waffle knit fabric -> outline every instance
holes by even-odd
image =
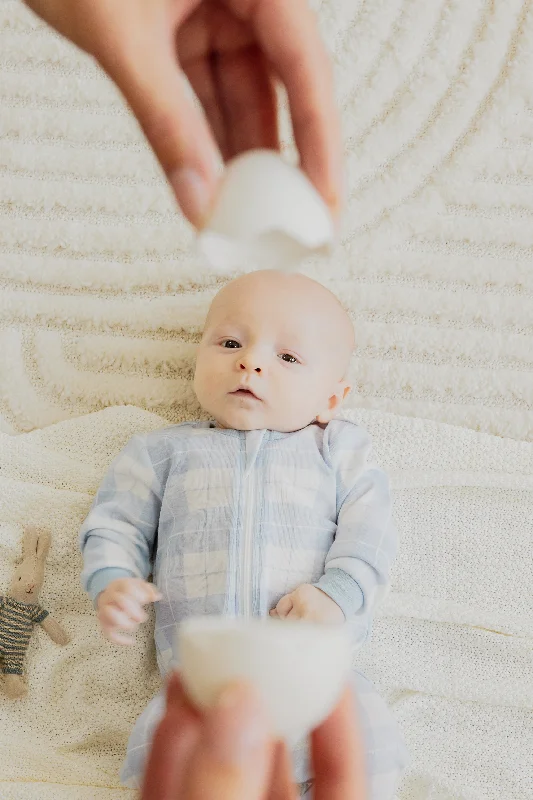
[[[463,428],[373,411],[347,412],[371,433],[376,460],[390,476],[401,546],[391,572],[392,590],[378,609],[371,641],[358,651],[355,666],[371,679],[399,722],[413,760],[400,788],[398,800],[473,800],[528,800],[533,770],[533,670],[533,563],[529,556],[533,534],[533,444],[473,432]],[[53,534],[40,601],[73,637],[65,648],[59,648],[38,628],[30,641],[26,662],[30,693],[16,704],[0,698],[0,770],[2,800],[70,800],[73,791],[84,800],[113,800],[136,795],[120,788],[119,773],[134,722],[161,685],[153,648],[153,617],[138,630],[136,647],[119,648],[106,641],[99,632],[93,605],[79,584],[82,564],[76,536],[109,464],[132,436],[165,427],[167,420],[134,407],[112,408],[19,436],[0,435],[0,497],[9,499],[2,506],[0,586],[7,586],[20,553],[23,525],[45,524]]]

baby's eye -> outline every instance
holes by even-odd
[[[286,353],[284,353],[280,355],[281,359],[289,363],[298,363],[298,361],[293,355]]]
[[[241,347],[241,345],[235,340],[234,340],[228,339],[230,340],[225,340],[222,344],[223,347],[230,349],[237,349]]]

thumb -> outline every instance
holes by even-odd
[[[281,598],[276,607],[276,610],[280,618],[284,618],[288,616],[291,611],[292,611],[294,606],[292,594],[288,594]]]
[[[202,736],[190,764],[183,794],[183,800],[204,800],[211,797],[220,800],[261,800],[265,795],[270,773],[273,749],[265,713],[254,691],[244,683],[229,687],[223,692],[216,706],[206,717]]]
[[[149,597],[148,602],[155,602],[159,601],[163,599],[163,595],[158,589],[156,585],[147,581],[146,580],[145,585],[147,588],[149,593]]]
[[[159,24],[154,20],[153,29],[147,21],[148,29],[132,38],[130,30],[128,51],[105,66],[106,71],[118,86],[136,117],[171,185],[182,211],[193,225],[201,227],[210,209],[218,179],[218,172],[221,156],[204,114],[200,107],[194,102],[192,91],[179,65],[171,26]]]

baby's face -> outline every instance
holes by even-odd
[[[350,321],[338,302],[327,289],[303,276],[264,271],[244,276],[229,284],[216,296],[209,312],[203,337],[198,350],[194,386],[200,404],[222,426],[241,430],[268,429],[286,432],[297,430],[317,419],[325,423],[332,417],[349,389],[344,377],[353,347],[353,329]]]

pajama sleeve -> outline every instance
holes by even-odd
[[[37,604],[34,611],[33,622],[36,624],[40,624],[49,616],[49,612]]]
[[[79,542],[83,557],[82,585],[94,602],[98,594],[113,580],[119,577],[135,577],[145,579],[151,574],[153,550],[158,524],[161,505],[162,491],[161,481],[156,475],[147,446],[146,436],[134,436],[112,463],[94,499],[91,509],[80,530]]]
[[[365,627],[370,625],[376,603],[385,592],[388,583],[390,568],[397,551],[397,533],[392,517],[392,506],[387,475],[372,461],[370,438],[364,429],[348,421],[334,420],[328,428],[327,454],[337,477],[337,528],[335,538],[326,558],[325,573],[316,585],[333,599],[342,609],[348,622],[355,619]]]

